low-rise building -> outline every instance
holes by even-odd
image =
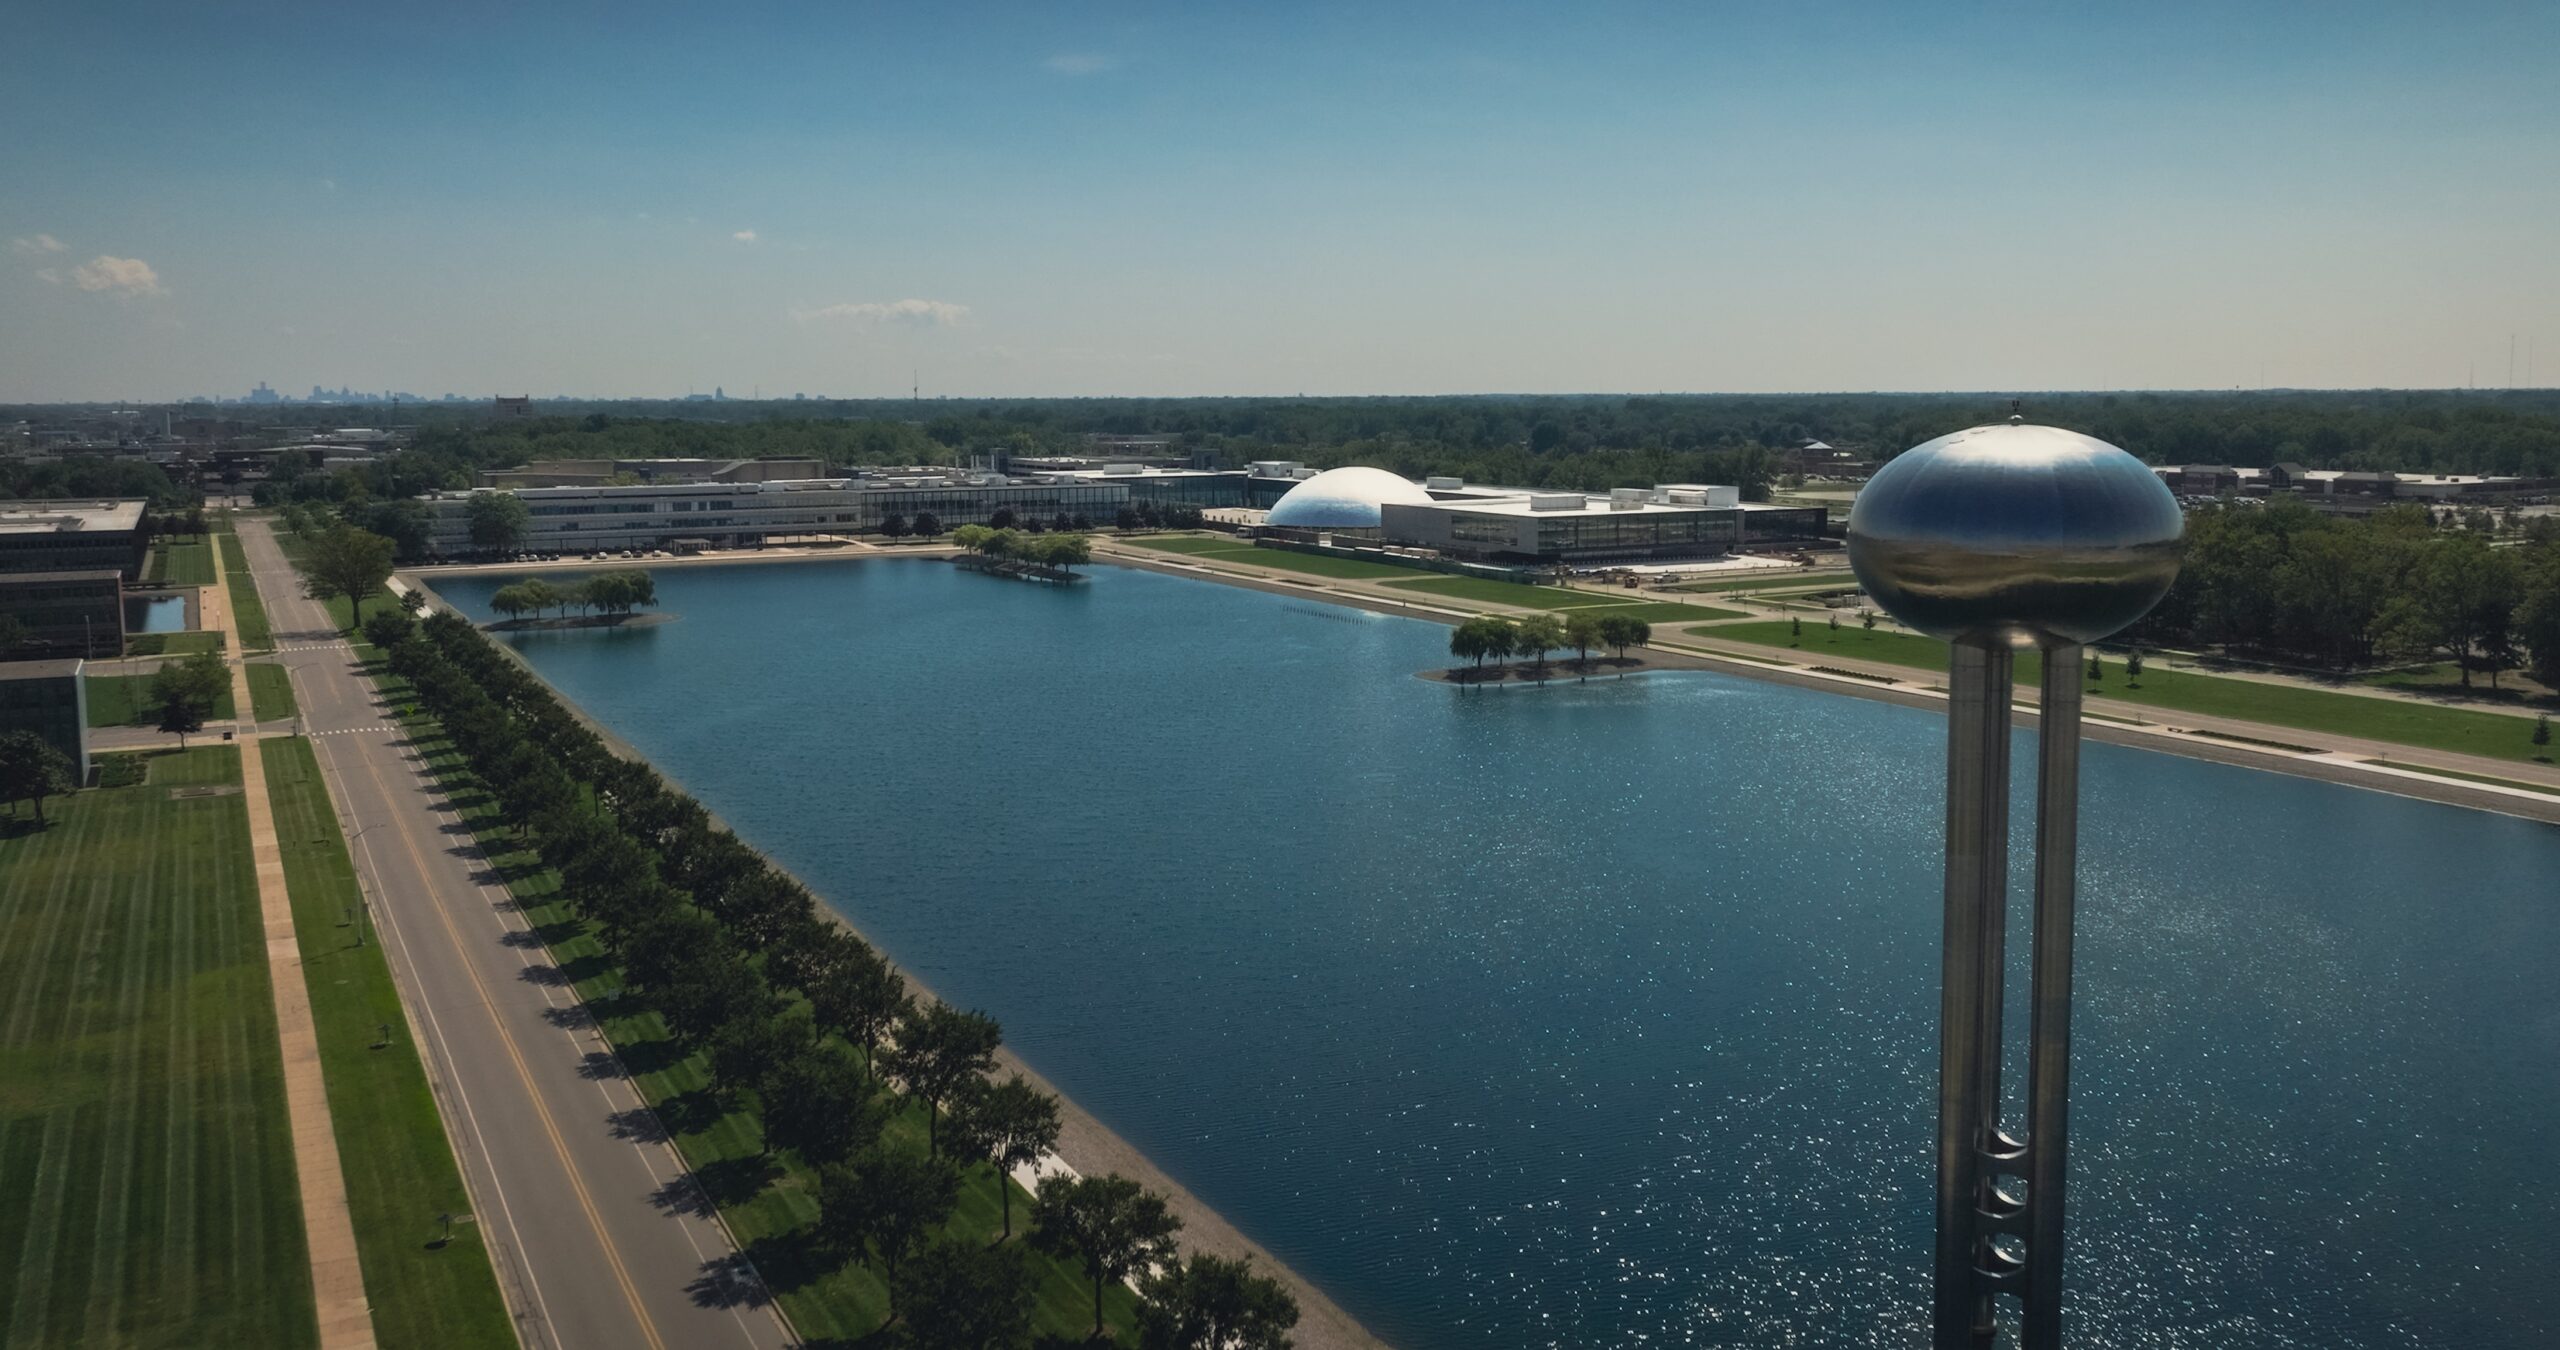
[[[1049,522],[1059,515],[1107,525],[1132,498],[1127,485],[1111,481],[1032,482],[939,470],[929,473],[762,482],[568,486],[508,489],[525,504],[530,518],[517,549],[536,552],[585,552],[690,547],[753,548],[776,536],[873,532],[893,517],[905,523],[930,513],[942,528],[993,522],[1000,513]],[[469,503],[474,495],[503,489],[481,488],[424,497],[430,516],[429,551],[438,556],[463,556],[477,551],[470,538]]]
[[[122,576],[112,569],[27,573],[0,573],[0,614],[18,623],[20,653],[77,654],[91,658],[120,656],[124,642]]]
[[[88,747],[83,660],[69,659],[0,662],[0,732],[33,731],[72,760],[79,781],[86,783],[91,767]]]
[[[82,499],[57,501],[0,501],[0,573],[43,573],[113,569],[126,581],[138,580],[143,566],[147,541],[143,520],[147,503],[140,499]]]
[[[601,486],[621,483],[728,483],[809,480],[826,477],[826,466],[817,459],[743,459],[646,458],[640,459],[576,459],[536,461],[514,468],[479,471],[478,486],[514,488],[568,486]]]
[[[1775,546],[1821,539],[1828,514],[1823,508],[1741,503],[1737,487],[1673,484],[1591,494],[1578,491],[1505,492],[1489,489],[1433,488],[1432,504],[1382,504],[1379,535],[1387,544],[1431,549],[1448,556],[1495,562],[1580,565],[1710,556],[1756,546]]]

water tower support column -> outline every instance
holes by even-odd
[[[1984,1279],[1979,1266],[1987,1257],[1980,1214],[1990,1196],[1985,1155],[2005,1141],[1997,1134],[2007,859],[2010,719],[2014,667],[2009,647],[1959,641],[1950,646],[1948,774],[1938,1128],[1933,1343],[1942,1350],[1970,1345],[1991,1334],[1993,1282]]]
[[[2083,647],[2075,644],[2045,650],[2040,698],[2035,910],[2033,919],[2029,1091],[2026,1264],[2021,1343],[2030,1350],[2059,1346],[2064,1212],[2076,862],[2076,837],[2081,726]]]

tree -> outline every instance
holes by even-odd
[[[1861,610],[1860,618],[1862,628],[1870,632],[1874,629],[1876,622],[1875,610]]]
[[[380,589],[394,568],[394,547],[391,540],[364,530],[340,524],[309,542],[304,563],[306,593],[313,599],[323,600],[342,595],[350,600],[351,619],[360,619],[362,601]]]
[[[928,1103],[929,1153],[938,1154],[939,1120],[943,1109],[971,1082],[990,1069],[1002,1036],[997,1022],[983,1013],[959,1010],[936,1000],[914,1008],[899,1022],[896,1036],[887,1056],[887,1069],[913,1094]]]
[[[2136,647],[2128,650],[2124,662],[2124,672],[2128,687],[2136,686],[2143,670],[2143,656],[2140,648]]]
[[[827,1168],[820,1176],[820,1235],[837,1251],[858,1255],[868,1249],[895,1295],[900,1263],[920,1246],[927,1235],[948,1218],[958,1198],[960,1176],[949,1163],[877,1146],[848,1165]]]
[[[879,532],[887,537],[898,538],[906,536],[909,532],[909,525],[904,516],[893,513],[883,517],[879,524]]]
[[[847,945],[804,988],[819,1023],[863,1048],[866,1068],[872,1064],[884,1035],[911,1015],[913,1001],[906,991],[904,977],[873,949],[848,933],[843,935]]]
[[[943,531],[938,516],[930,512],[918,512],[911,521],[911,530],[915,536],[929,538],[939,536]]]
[[[1253,1272],[1250,1259],[1230,1260],[1205,1253],[1192,1253],[1187,1259],[1142,1279],[1138,1324],[1140,1350],[1286,1350],[1292,1343],[1287,1333],[1300,1318],[1296,1301],[1277,1280]]]
[[[182,660],[164,663],[153,677],[150,688],[152,701],[159,711],[158,730],[180,734],[183,749],[187,735],[200,730],[218,705],[221,696],[231,685],[230,672],[217,655],[201,651]]]
[[[774,1068],[769,1080],[771,1090],[763,1093],[761,1116],[765,1149],[788,1148],[813,1167],[835,1165],[874,1146],[885,1123],[874,1085],[841,1049],[825,1041],[804,1045]]]
[[[1174,1254],[1174,1236],[1182,1226],[1161,1196],[1145,1191],[1136,1181],[1114,1174],[1087,1178],[1059,1176],[1044,1180],[1035,1198],[1033,1246],[1056,1257],[1082,1261],[1093,1291],[1094,1338],[1103,1335],[1102,1300],[1105,1288],[1135,1270],[1168,1262]]]
[[[1590,649],[1606,644],[1601,619],[1587,613],[1577,612],[1565,618],[1563,632],[1564,642],[1577,650],[1577,662],[1585,668],[1586,676]]]
[[[1042,540],[1038,552],[1038,560],[1047,565],[1071,572],[1074,565],[1091,563],[1091,538],[1081,533],[1057,533]]]
[[[1508,621],[1492,616],[1477,616],[1463,621],[1453,628],[1448,646],[1452,656],[1462,660],[1470,660],[1479,671],[1487,657],[1505,655],[1510,651],[1511,629]]]
[[[809,1019],[789,1013],[774,1015],[758,1008],[721,1026],[712,1034],[709,1055],[713,1079],[720,1092],[732,1098],[745,1091],[755,1091],[760,1099],[771,1097],[767,1090],[785,1065],[814,1048],[817,1039]]]
[[[1622,616],[1605,615],[1600,618],[1602,640],[1616,651],[1617,659],[1624,661],[1626,647],[1648,643],[1651,635],[1649,622]]]
[[[1012,529],[1017,523],[1016,513],[1008,507],[998,507],[989,516],[988,524],[994,529],[1000,531]]]
[[[1828,627],[1831,632],[1836,634],[1839,629],[1838,613],[1834,612],[1828,615]]]
[[[952,1122],[956,1153],[989,1161],[996,1172],[1003,1213],[1003,1236],[1010,1238],[1010,1174],[1017,1168],[1036,1162],[1055,1147],[1061,1128],[1058,1099],[1035,1088],[1017,1073],[998,1083],[984,1083],[976,1090],[963,1093],[954,1104]]]
[[[890,1294],[903,1320],[907,1344],[919,1350],[1006,1350],[1029,1343],[1037,1290],[1026,1252],[1018,1246],[986,1246],[974,1241],[946,1237],[927,1244],[903,1270]]]
[[[2550,720],[2547,714],[2537,715],[2530,742],[2539,751],[2549,746],[2551,742]],[[2537,752],[2536,759],[2544,759],[2548,757]]]
[[[1802,630],[1800,616],[1790,616],[1790,629],[1791,639],[1800,639]]]
[[[1532,658],[1540,678],[1544,677],[1548,652],[1566,644],[1564,622],[1553,614],[1536,614],[1514,621],[1514,654]]]
[[[503,491],[473,492],[467,506],[469,537],[476,549],[501,552],[513,551],[519,546],[531,520],[530,510],[515,493]]]
[[[44,808],[47,796],[70,792],[76,787],[72,762],[62,752],[34,732],[18,731],[0,734],[0,794],[10,802],[13,816],[20,803],[33,802],[38,827],[47,825]]]
[[[2086,679],[2093,683],[2103,681],[2104,669],[2100,652],[2094,647],[2089,648],[2086,669]]]

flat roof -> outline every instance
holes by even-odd
[[[69,499],[57,501],[0,501],[0,534],[74,533],[131,531],[139,528],[147,502],[141,499]]]
[[[80,674],[84,663],[79,657],[54,659],[6,662],[0,662],[0,681],[14,681],[73,677]]]

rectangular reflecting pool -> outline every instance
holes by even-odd
[[[128,595],[123,600],[123,617],[127,633],[138,634],[183,632],[187,630],[187,599],[183,596]]]
[[[1107,569],[1074,589],[1010,583],[919,560],[660,569],[662,627],[512,637],[541,673],[814,887],[942,995],[1001,1017],[1011,1042],[1060,1087],[1396,1346],[1917,1346],[1925,1341],[1944,721],[1930,712],[1702,673],[1476,692],[1411,678],[1447,661],[1445,627],[1174,577]],[[2074,1343],[2113,1347],[2547,1347],[2560,1329],[2560,827],[2096,743],[2087,746],[2067,1324]],[[438,591],[483,619],[496,578],[439,580]]]

